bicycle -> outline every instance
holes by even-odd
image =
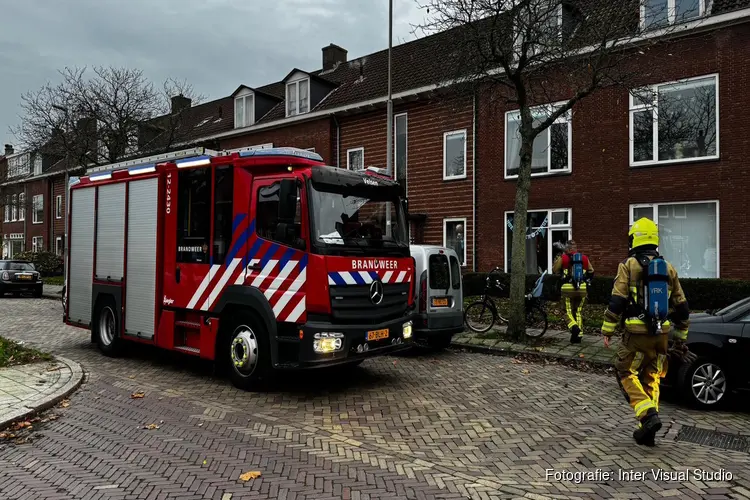
[[[506,289],[497,277],[492,276],[501,272],[498,266],[491,271],[487,274],[485,286],[481,300],[472,303],[466,307],[464,315],[464,322],[469,329],[476,333],[487,333],[498,321],[507,324],[508,320],[500,314],[495,303],[490,294],[495,289],[501,292]],[[542,297],[543,282],[548,271],[545,271],[536,282],[532,291],[525,296],[526,324],[526,336],[533,338],[541,338],[548,328],[548,317],[546,311],[546,302]]]

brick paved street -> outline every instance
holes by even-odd
[[[370,360],[350,373],[326,371],[288,376],[263,392],[245,393],[214,377],[210,365],[139,347],[122,359],[104,358],[89,341],[88,332],[62,326],[59,300],[0,300],[3,317],[3,335],[33,343],[83,364],[89,379],[70,399],[70,407],[56,410],[61,418],[41,425],[34,440],[26,444],[0,443],[0,498],[251,498],[664,498],[750,498],[750,455],[674,441],[678,423],[750,435],[749,412],[693,412],[668,403],[663,404],[664,438],[655,449],[634,447],[631,437],[633,420],[612,376],[578,372],[556,365],[520,364],[509,358],[456,352],[428,353]],[[624,481],[574,482],[546,480],[545,469],[583,471],[631,469],[640,467],[679,471],[688,467],[731,472],[732,481]],[[261,477],[243,483],[238,477],[246,471],[261,471]],[[145,391],[143,399],[130,399],[134,391]]]

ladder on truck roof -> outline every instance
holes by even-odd
[[[151,167],[155,168],[156,164],[172,161],[214,157],[219,156],[220,152],[200,147],[166,153],[133,159],[102,166],[92,167],[86,171],[86,176],[97,175],[103,175],[110,174],[115,171],[119,171],[124,169],[135,170],[147,169]]]

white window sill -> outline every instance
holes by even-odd
[[[573,169],[566,169],[564,170],[558,170],[550,171],[542,173],[532,173],[530,177],[550,177],[562,175],[571,174]],[[518,180],[518,174],[512,175],[507,175],[507,172],[504,177],[505,180]]]
[[[467,175],[465,174],[457,176],[445,176],[443,177],[443,181],[449,181],[458,180],[462,180],[467,178]]]
[[[42,221],[38,222],[32,222],[33,225],[39,225],[45,223]]]
[[[669,160],[655,161],[635,162],[631,162],[630,165],[631,168],[658,166],[679,164],[692,163],[707,162],[720,160],[720,155],[715,155],[715,156],[691,158],[684,158]]]

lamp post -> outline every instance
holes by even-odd
[[[387,115],[386,170],[388,177],[395,177],[393,169],[393,115],[391,61],[392,45],[393,11],[393,0],[389,0],[388,29],[388,50],[387,55],[388,59],[387,70]],[[386,235],[391,236],[392,232],[391,207],[386,203]]]

